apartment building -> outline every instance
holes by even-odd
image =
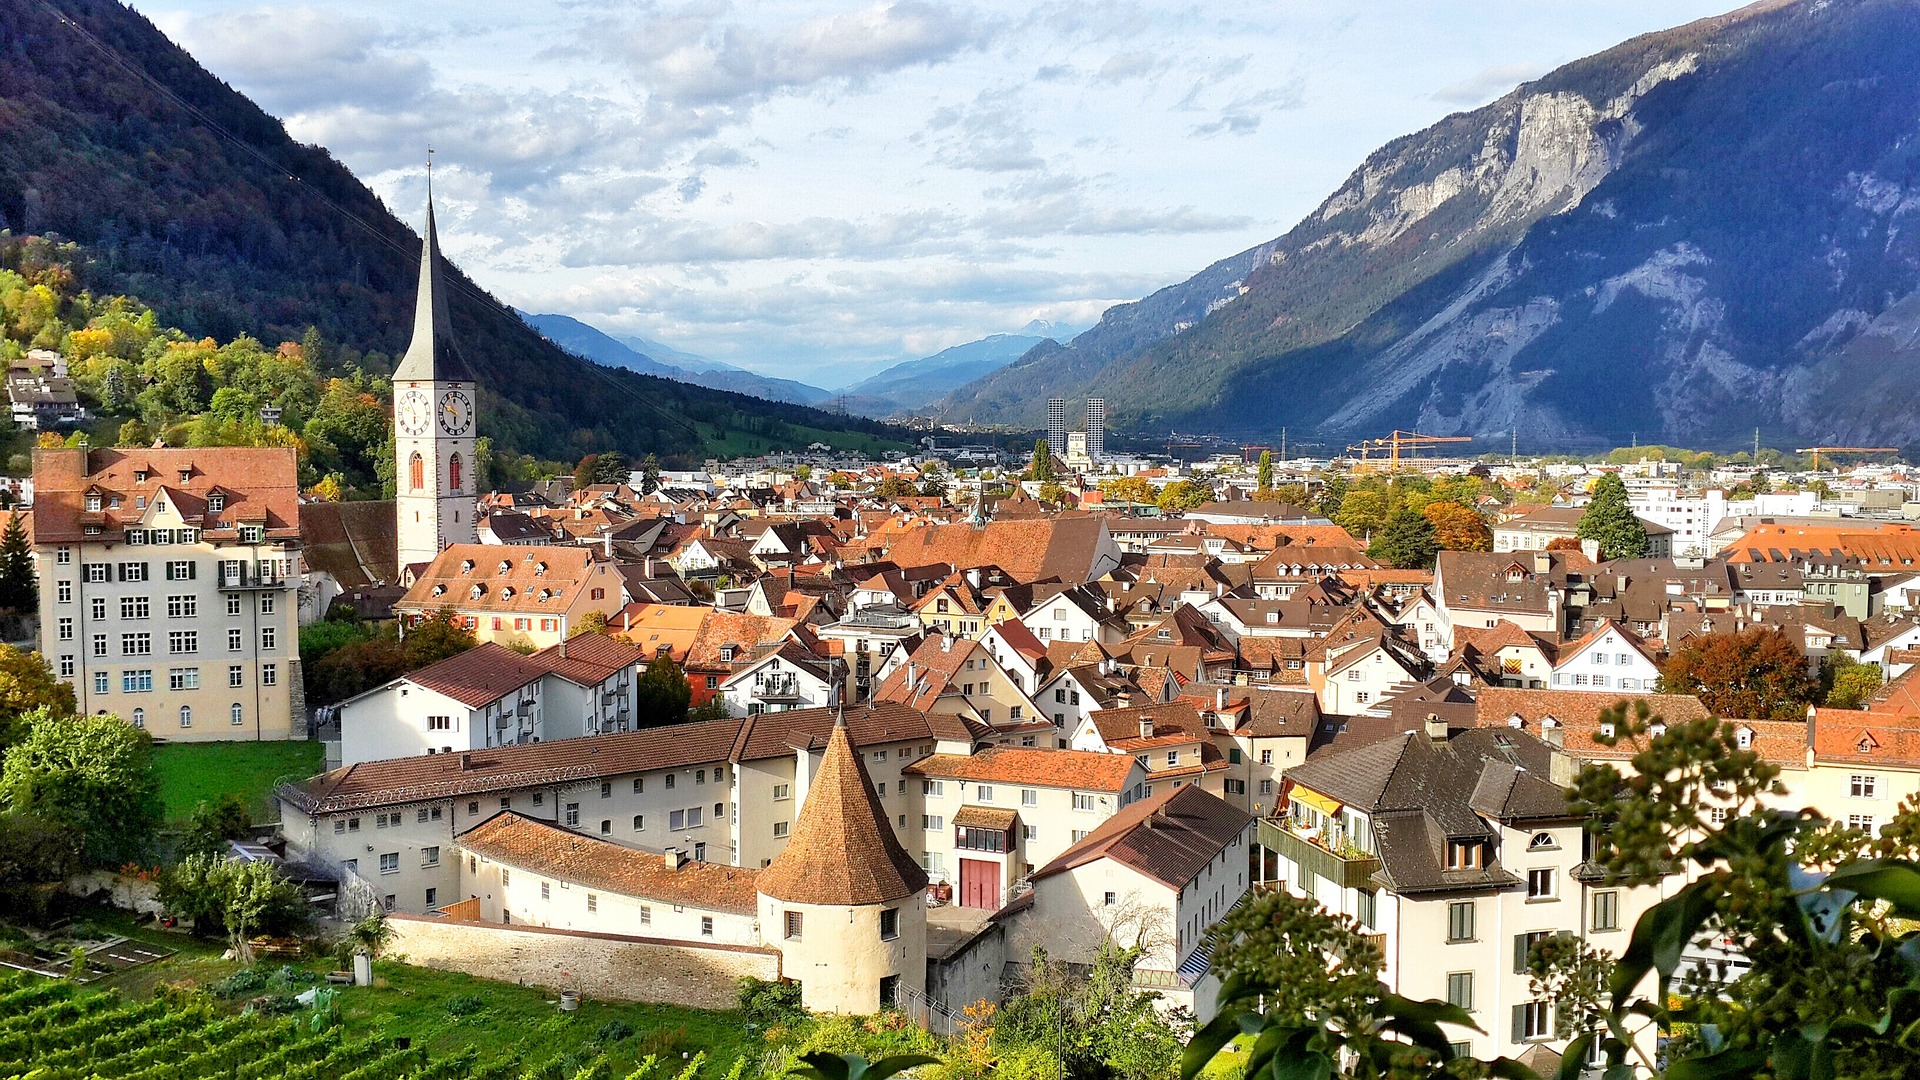
[[[610,563],[596,560],[591,550],[583,547],[549,546],[508,547],[478,544],[456,544],[441,552],[422,570],[394,609],[403,626],[446,613],[482,641],[541,648],[559,643],[591,613],[612,621],[623,606],[623,582]]]
[[[165,741],[283,740],[306,737],[297,648],[300,516],[295,455],[290,448],[225,447],[186,449],[36,449],[35,557],[40,581],[41,649],[61,679],[74,685],[82,712],[116,714]]]

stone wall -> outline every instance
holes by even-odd
[[[64,887],[69,893],[86,898],[102,892],[107,893],[113,906],[142,915],[157,916],[164,913],[164,907],[158,899],[158,882],[129,877],[107,871],[95,871],[81,874],[67,880]]]
[[[733,1009],[737,1003],[737,979],[747,975],[770,981],[781,977],[781,958],[776,950],[741,946],[701,945],[663,940],[521,926],[462,922],[396,913],[388,919],[395,936],[388,953],[408,963],[500,981],[558,989],[577,989],[587,996],[613,1000],[677,1004],[710,1009]]]

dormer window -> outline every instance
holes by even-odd
[[[180,483],[185,484],[191,481],[191,469],[182,469],[178,471],[178,479]]]
[[[485,594],[485,587],[480,584],[475,584],[469,590],[468,594],[470,599],[479,599]]]
[[[445,584],[435,584],[431,591],[431,595],[435,597],[443,595],[447,590]]]
[[[1604,722],[1600,724],[1600,732],[1603,737],[1610,738],[1614,737],[1616,729],[1614,723],[1610,722]]]
[[[226,500],[224,494],[220,493],[212,493],[208,499],[208,511],[217,513],[224,510]]]
[[[1475,870],[1484,868],[1484,842],[1476,840],[1449,840],[1447,851],[1447,870]]]
[[[1656,722],[1649,729],[1650,735],[1655,738],[1663,736],[1666,732],[1667,728],[1664,723]]]
[[[734,645],[729,644],[721,646],[720,653],[720,660],[724,663],[730,663],[734,661],[736,648]]]
[[[256,525],[240,526],[239,533],[239,538],[243,543],[256,544],[262,541],[264,534],[264,528]]]
[[[509,573],[511,569],[511,563],[507,560],[502,560],[498,565],[497,574],[503,576]]]
[[[85,500],[85,509],[89,512],[99,512],[102,508],[102,497],[97,494],[88,494]]]
[[[1753,744],[1753,730],[1744,726],[1736,729],[1736,742],[1739,749],[1744,750],[1751,749]]]
[[[134,472],[134,478],[137,483],[144,483],[148,481],[150,475],[148,470],[144,469],[139,469]]]
[[[469,574],[473,571],[475,564],[473,560],[469,559],[461,562],[461,574]]]
[[[537,598],[539,602],[545,602],[551,598],[553,594],[549,589],[541,589]]]
[[[503,588],[500,595],[502,600],[510,600],[516,595],[516,591],[511,585]]]
[[[1857,744],[1856,748],[1857,752],[1864,755],[1871,753],[1875,745],[1874,740],[1869,736],[1863,736]]]
[[[548,568],[546,562],[536,562],[534,569],[536,576],[543,576],[546,572]]]

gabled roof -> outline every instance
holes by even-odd
[[[472,708],[487,705],[538,679],[549,669],[546,665],[496,643],[486,642],[403,677],[407,681],[452,698]]]
[[[1034,874],[1035,882],[1103,858],[1111,859],[1174,890],[1182,889],[1238,837],[1242,836],[1254,818],[1195,785],[1184,785],[1131,803]]]
[[[594,688],[623,669],[647,661],[647,654],[629,644],[601,633],[583,633],[534,653],[526,658],[546,671],[581,686]]]
[[[758,875],[758,892],[786,903],[839,906],[880,904],[905,899],[925,889],[927,874],[900,845],[859,755],[854,752],[843,721],[832,729],[825,753],[809,787],[785,849]]]
[[[518,870],[628,897],[747,915],[757,909],[756,871],[718,863],[691,861],[672,869],[661,854],[626,847],[508,811],[499,813],[459,835],[456,842],[464,849]]]
[[[1005,747],[989,747],[970,755],[936,754],[918,760],[901,770],[903,774],[938,779],[955,779],[1032,786],[1122,792],[1138,763],[1129,755],[1084,751]]]

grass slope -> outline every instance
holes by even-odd
[[[200,802],[212,802],[228,792],[245,799],[256,821],[274,819],[276,815],[270,796],[274,785],[282,779],[308,777],[322,770],[324,762],[324,745],[314,741],[167,744],[155,747],[155,765],[169,822],[183,820]]]

